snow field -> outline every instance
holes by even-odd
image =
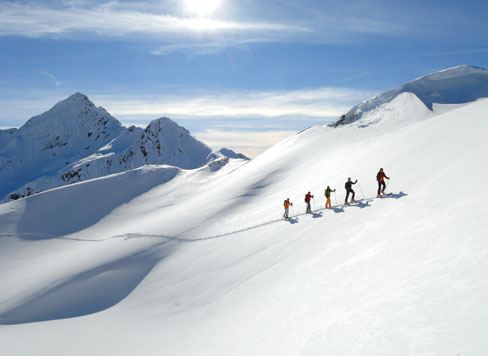
[[[15,354],[85,355],[90,354],[157,355],[482,355],[488,351],[487,331],[488,261],[486,209],[482,193],[487,190],[485,157],[488,147],[484,137],[488,123],[488,100],[481,100],[436,116],[412,117],[396,115],[412,97],[404,94],[380,112],[386,112],[376,124],[361,129],[354,125],[337,129],[316,126],[287,139],[247,164],[232,162],[214,174],[205,168],[193,171],[181,171],[165,181],[168,168],[148,167],[152,175],[144,189],[136,192],[133,180],[110,177],[61,188],[21,201],[0,205],[0,232],[17,236],[0,235],[1,270],[10,272],[0,276],[0,319],[24,324],[0,326],[0,342]],[[369,199],[353,206],[317,212],[290,222],[281,221],[283,199],[292,198],[295,215],[305,211],[304,195],[308,190],[315,194],[317,209],[325,204],[323,192],[327,185],[337,189],[337,202],[343,203],[346,177],[357,178],[367,198],[376,196],[375,174],[381,166],[391,178],[388,189],[396,193],[392,198]],[[90,209],[93,215],[84,226],[60,219],[55,230],[48,222],[62,212],[53,209],[36,222],[35,218],[46,202],[64,200],[79,190],[70,214],[84,216]],[[123,199],[109,199],[106,208],[97,204],[114,194],[90,194],[111,182],[125,194]],[[33,233],[37,225],[58,238],[45,239],[21,233]],[[30,226],[21,222],[30,206],[34,209]],[[362,198],[361,188],[354,186],[358,198]],[[76,311],[85,316],[71,318]],[[412,112],[423,112],[421,105]]]

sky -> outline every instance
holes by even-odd
[[[253,157],[284,138],[311,125],[324,125],[345,113],[351,107],[375,95],[426,74],[463,64],[488,68],[488,1],[422,0],[371,1],[301,0],[224,0],[94,1],[64,0],[10,1],[0,0],[0,129],[22,126],[30,117],[40,114],[75,92],[82,92],[126,125],[146,126],[150,121],[163,116],[171,118],[213,148],[226,147]]]

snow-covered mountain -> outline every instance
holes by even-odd
[[[223,165],[227,155],[212,151],[208,146],[197,140],[185,129],[167,118],[156,119],[149,124],[145,130],[135,127],[126,128],[117,120],[101,107],[97,107],[83,94],[77,93],[62,101],[45,113],[34,117],[19,129],[0,130],[0,201],[26,196],[59,186],[133,169],[148,164],[165,164],[187,169],[195,169],[217,159]]]
[[[484,152],[488,152],[488,141],[483,138],[488,128],[488,98],[461,105],[434,105],[432,111],[414,93],[403,93],[367,113],[360,121],[337,130],[329,126],[310,128],[284,140],[250,162],[231,160],[218,171],[208,165],[191,171],[164,165],[150,165],[50,190],[21,200],[0,204],[0,335],[0,344],[5,354],[94,355],[281,355],[290,356],[355,355],[368,356],[389,355],[457,355],[476,356],[488,354],[488,337],[485,325],[488,318],[488,241],[486,237],[488,208],[482,194],[488,187]],[[349,206],[342,205],[346,178],[359,179],[354,188],[360,201]],[[376,173],[381,166],[387,172],[389,197],[376,198]],[[324,189],[328,185],[335,189],[333,209],[324,210]],[[293,203],[291,220],[282,220],[282,203],[288,197]],[[313,214],[306,214],[303,199],[307,191],[314,193]]]
[[[239,153],[237,153],[231,149],[223,148],[218,151],[218,152],[225,156],[229,158],[240,159],[246,160],[250,160],[250,158],[249,158],[243,154]]]
[[[459,104],[472,102],[480,98],[488,97],[488,71],[487,69],[466,65],[451,68],[421,77],[401,86],[397,87],[365,101],[357,105],[352,108],[336,122],[329,124],[334,127],[354,122],[360,119],[367,113],[377,108],[390,102],[401,93],[413,93],[423,102],[428,109],[432,110],[434,103],[441,104]]]

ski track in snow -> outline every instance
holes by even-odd
[[[175,236],[176,235],[158,234],[128,233],[121,235],[117,235],[95,240],[93,239],[85,239],[77,237],[72,237],[60,236],[52,234],[32,233],[0,233],[0,236],[11,237],[24,236],[28,238],[31,237],[35,238],[39,237],[49,239],[58,239],[70,241],[91,242],[95,243],[115,239],[119,239],[123,240],[143,238],[154,238],[172,240],[184,243],[189,242],[195,242],[216,239],[232,235],[259,228],[268,225],[288,221],[283,218],[271,220],[256,225],[250,226],[216,235],[201,237]],[[369,203],[377,199],[399,199],[409,194],[402,192],[399,193],[394,193],[386,197],[379,198],[377,197],[373,197],[358,199],[346,205],[347,204],[334,205],[331,209],[325,208],[313,209],[312,214],[302,213],[289,216],[289,220],[295,220],[290,223],[298,223],[298,218],[302,216],[323,217],[316,212],[332,211],[336,211],[336,209],[342,209],[346,207],[356,207],[361,208],[370,207]]]

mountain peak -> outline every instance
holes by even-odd
[[[155,119],[150,122],[149,125],[150,126],[156,125],[160,127],[166,127],[179,128],[183,128],[174,121],[167,117],[161,117],[156,119]]]
[[[81,92],[75,92],[75,93],[71,95],[71,96],[67,98],[70,99],[78,99],[78,98],[80,99],[89,100],[87,96]]]
[[[145,131],[147,134],[151,133],[155,136],[159,136],[161,132],[162,134],[167,136],[168,135],[172,136],[172,135],[176,136],[191,135],[189,131],[183,127],[179,125],[174,121],[166,117],[161,117],[151,121],[146,128]]]
[[[386,103],[390,102],[401,93],[409,92],[415,94],[425,105],[428,109],[432,110],[434,103],[443,104],[461,104],[475,101],[478,99],[488,97],[488,70],[483,68],[470,65],[461,65],[426,75],[400,86],[387,91],[377,96],[367,100],[355,106],[346,114],[337,121],[329,125],[335,127],[357,121],[367,112],[371,111]]]
[[[58,108],[74,107],[78,108],[79,107],[85,107],[96,108],[95,104],[84,94],[80,92],[76,92],[67,98],[57,103],[51,110]]]
[[[38,131],[47,131],[43,129],[49,128],[50,130],[59,128],[59,126],[63,126],[68,130],[72,130],[72,124],[86,126],[101,120],[110,126],[121,126],[120,122],[109,114],[106,110],[101,107],[97,107],[86,95],[80,92],[76,92],[67,98],[60,101],[47,111],[42,114],[33,117],[22,127],[25,129],[34,129]]]
[[[250,160],[250,158],[249,158],[243,154],[239,153],[237,153],[234,151],[230,149],[226,148],[223,148],[218,151],[218,152],[224,156],[230,158],[237,159]]]
[[[84,94],[80,92],[77,92],[73,94],[66,99],[61,102],[80,102],[89,104],[92,106],[94,106],[93,102],[91,102],[89,98]]]

